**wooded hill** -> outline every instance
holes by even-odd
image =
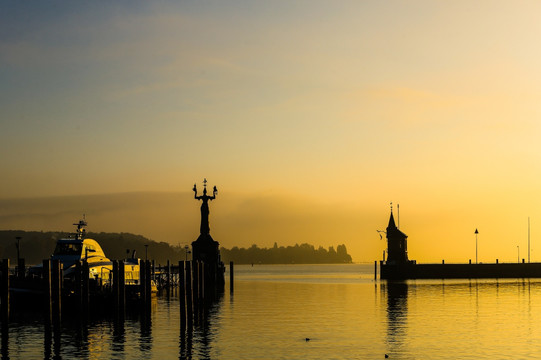
[[[271,248],[260,248],[254,245],[247,249],[235,247],[231,249],[221,248],[222,261],[226,264],[233,260],[236,264],[284,264],[295,263],[299,264],[318,263],[351,263],[351,257],[347,252],[345,245],[338,245],[336,250],[331,246],[327,250],[322,247],[315,249],[313,245],[305,244],[283,247],[276,244]],[[132,252],[136,250],[136,257],[145,259],[145,250],[148,250],[148,260],[155,260],[156,264],[166,264],[167,260],[173,264],[186,259],[186,255],[184,247],[163,242],[157,242],[146,238],[142,236],[129,233],[96,233],[88,232],[85,237],[98,241],[108,258],[113,259],[123,259],[131,256]],[[20,256],[25,259],[27,265],[37,264],[50,257],[54,250],[57,239],[66,238],[71,234],[64,232],[46,232],[11,230],[0,230],[0,259],[9,258],[14,265],[17,259],[16,237],[20,237]],[[190,253],[187,258],[191,259]]]
[[[157,242],[146,238],[140,235],[136,235],[129,233],[96,233],[88,232],[85,237],[96,240],[100,245],[109,259],[124,259],[130,257],[133,251],[136,250],[136,257],[145,259],[145,245],[148,245],[148,260],[155,260],[156,264],[166,264],[168,259],[172,263],[181,260],[185,260],[186,255],[183,247],[177,246],[173,246],[164,242]],[[25,258],[26,264],[34,264],[41,263],[43,259],[49,258],[54,251],[57,239],[68,238],[70,234],[65,232],[46,232],[24,231],[4,230],[0,232],[0,258],[10,258],[13,264],[17,258],[16,239],[17,235],[21,237],[20,244],[20,254],[21,258]]]
[[[272,248],[260,248],[254,244],[248,249],[235,247],[230,250],[222,247],[220,250],[222,258],[226,262],[232,261],[237,264],[309,264],[352,263],[352,258],[348,253],[345,245],[338,245],[336,250],[332,246],[327,249],[320,247],[316,249],[313,245],[304,243],[300,245],[298,243],[295,246],[279,247],[276,242]]]

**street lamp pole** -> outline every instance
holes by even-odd
[[[17,243],[16,242],[17,254],[17,259],[19,262],[20,256],[20,243],[21,237],[19,236],[16,237]]]
[[[189,260],[187,260],[188,258],[188,254],[192,252],[189,251],[189,246],[187,245],[185,245],[185,258],[187,262]]]
[[[520,263],[520,256],[519,247],[517,244],[517,262]]]
[[[528,215],[528,263],[530,263],[530,218]]]

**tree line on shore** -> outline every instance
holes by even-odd
[[[234,247],[230,250],[222,247],[220,251],[223,260],[226,262],[232,261],[237,264],[289,264],[293,263],[300,264],[344,263],[352,263],[352,258],[347,252],[346,245],[337,245],[336,251],[332,245],[327,250],[320,245],[317,249],[312,245],[305,243],[287,247],[281,246],[279,248],[276,242],[272,248],[260,248],[255,244],[248,248],[242,248]]]
[[[223,247],[220,249],[222,260],[226,264],[232,261],[238,264],[256,264],[323,263],[352,263],[351,257],[347,252],[346,245],[338,245],[336,250],[332,246],[327,249],[320,247],[316,249],[313,245],[305,244],[283,247],[276,244],[271,248],[260,248],[255,244],[248,248],[235,247],[228,249]],[[155,260],[156,264],[166,264],[167,260],[173,263],[190,258],[191,245],[186,253],[185,246],[153,241],[143,236],[129,233],[95,233],[89,232],[85,237],[97,240],[109,259],[122,259],[131,257],[135,250],[135,257],[143,259]],[[70,233],[62,232],[27,231],[15,230],[0,230],[0,259],[9,258],[14,266],[17,260],[17,242],[19,242],[19,251],[20,257],[25,259],[26,264],[37,264],[51,256],[53,252],[58,239],[69,237]]]

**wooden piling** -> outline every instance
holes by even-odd
[[[203,297],[205,305],[210,301],[213,296],[212,295],[210,287],[210,272],[211,272],[210,268],[210,264],[204,262],[202,268],[203,278],[202,286],[203,290]]]
[[[0,294],[1,308],[2,324],[4,325],[8,323],[10,311],[9,281],[10,283],[9,274],[9,267],[10,259],[4,259],[1,263],[0,267],[1,277],[1,287]],[[4,335],[4,333],[1,334]]]
[[[151,301],[152,287],[151,288],[152,275],[153,263],[151,264],[152,263],[148,260],[145,268],[146,272],[145,280],[146,282],[145,289],[146,287],[146,304],[150,310]]]
[[[193,328],[193,308],[192,285],[192,280],[191,261],[186,261],[185,272],[185,277],[186,299],[186,303],[187,323],[189,328]]]
[[[112,284],[113,304],[117,313],[120,307],[119,282],[119,261],[117,260],[112,260],[113,265],[112,274]]]
[[[77,307],[82,310],[83,303],[82,296],[83,298],[82,287],[82,262],[78,260],[75,264],[75,277],[74,290],[75,296],[77,303]]]
[[[199,276],[200,281],[199,285],[200,291],[200,298],[202,302],[205,298],[205,264],[204,262],[200,262],[199,265],[199,272],[200,278]]]
[[[140,284],[140,299],[143,305],[145,302],[147,297],[146,296],[146,279],[145,281],[146,275],[146,261],[144,260],[140,260],[140,274],[139,278]]]
[[[51,260],[51,280],[52,302],[53,307],[52,310],[53,323],[60,324],[61,320],[62,304],[62,288],[63,284],[62,267],[60,260]]]
[[[198,261],[195,260],[191,262],[192,266],[192,294],[193,301],[194,313],[197,313],[199,304],[199,272]]]
[[[47,259],[43,261],[43,280],[45,300],[45,311],[46,321],[48,324],[52,324],[52,310],[53,306],[52,299],[52,291],[51,286],[52,288],[51,273],[51,259]]]
[[[119,298],[120,312],[123,316],[125,309],[125,303],[126,299],[125,292],[125,265],[123,260],[119,260],[119,282],[118,280],[119,287]]]
[[[186,297],[185,278],[184,271],[185,265],[184,261],[179,261],[178,266],[178,277],[179,299],[180,313],[181,329],[185,329],[186,325]]]
[[[199,319],[199,323],[202,323],[204,318],[205,306],[205,290],[204,286],[205,282],[205,278],[204,265],[205,265],[202,261],[198,261],[198,290],[199,294],[198,305],[199,312],[198,313]]]
[[[377,280],[377,261],[374,261],[374,280]]]
[[[233,293],[234,291],[234,262],[232,261],[230,261],[230,293]]]
[[[89,265],[87,260],[83,260],[82,267],[81,277],[82,287],[82,303],[85,314],[88,312],[89,308],[89,275],[90,277],[89,270]]]

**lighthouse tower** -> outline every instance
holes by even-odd
[[[387,244],[387,264],[404,264],[409,262],[407,252],[407,235],[402,232],[396,227],[392,210],[391,206],[391,212],[388,226],[386,230]]]

